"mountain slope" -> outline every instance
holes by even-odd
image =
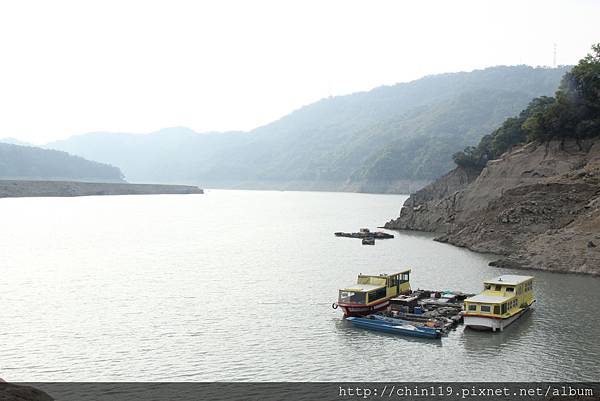
[[[377,88],[371,91],[325,99],[304,107],[272,123],[245,133],[238,132],[198,134],[184,128],[173,128],[146,135],[96,133],[77,136],[46,145],[91,159],[118,165],[122,168],[127,179],[138,182],[182,182],[217,187],[342,190],[385,192],[407,192],[406,184],[420,186],[440,175],[452,165],[451,154],[477,141],[485,133],[523,108],[532,97],[553,93],[567,67],[551,69],[514,66],[431,76],[407,83]]]
[[[509,267],[520,267],[600,275],[600,44],[592,46],[592,52],[564,75],[554,98],[545,97],[533,99],[519,115],[508,119],[497,129],[482,138],[477,147],[470,147],[453,155],[458,167],[409,197],[398,218],[387,223],[385,228],[433,231],[443,234],[436,239],[477,251],[494,253],[503,256],[493,265]]]
[[[600,137],[578,141],[573,139],[534,142],[518,146],[497,160],[490,161],[482,171],[459,167],[411,196],[405,203],[398,218],[386,223],[386,228],[430,231],[442,234],[436,239],[476,251],[497,254],[502,256],[494,265],[515,268],[521,267],[568,272],[600,274]]]
[[[28,146],[23,146],[4,143],[0,143],[0,178],[5,179],[50,180],[60,180],[64,179],[82,181],[122,182],[123,178],[121,171],[116,167],[84,159],[80,157],[71,155],[65,152],[45,149]]]
[[[4,143],[9,144],[24,146],[34,146],[33,144],[14,138],[10,137],[6,137],[4,138],[0,138],[0,143]]]

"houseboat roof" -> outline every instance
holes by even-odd
[[[384,285],[361,284],[360,284],[355,283],[343,288],[342,291],[352,291],[359,292],[368,291],[383,287]]]
[[[493,279],[484,281],[485,284],[512,285],[517,285],[534,278],[532,276],[514,275],[502,275]]]
[[[410,273],[411,271],[411,269],[405,269],[407,270],[400,271],[393,273],[370,274],[364,274],[360,273],[359,276],[360,277],[379,277],[383,278],[399,274]]]
[[[513,296],[496,296],[481,294],[479,294],[472,297],[465,299],[465,302],[486,303],[501,303],[512,297]]]

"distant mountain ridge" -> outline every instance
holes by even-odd
[[[0,138],[0,143],[4,143],[16,145],[25,146],[34,146],[34,145],[28,142],[22,141],[18,139],[11,137],[7,137],[3,138]]]
[[[119,166],[129,181],[198,184],[211,187],[365,191],[370,192],[406,192],[422,186],[451,168],[453,153],[477,142],[482,136],[498,126],[504,119],[519,112],[533,97],[553,94],[568,67],[553,68],[536,68],[525,66],[502,66],[467,72],[432,75],[412,82],[376,88],[370,91],[324,99],[299,109],[276,121],[248,132],[235,132],[198,134],[188,128],[170,128],[147,134],[89,133],[46,144],[50,148],[59,149],[91,159]]]
[[[62,151],[52,150],[29,146],[24,146],[5,143],[0,143],[0,179],[21,180],[64,180],[106,182],[123,182],[123,175],[119,168],[110,165],[88,160],[78,156],[74,156]]]

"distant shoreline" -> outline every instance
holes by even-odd
[[[45,181],[37,180],[33,181],[25,180],[0,180],[0,198],[29,197],[64,197],[87,196],[120,195],[176,194],[204,194],[203,190],[195,186],[183,185],[149,184],[107,183],[84,182],[70,181]]]

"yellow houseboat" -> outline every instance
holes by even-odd
[[[533,277],[529,276],[511,275],[503,275],[494,279],[484,282],[484,291],[479,294],[464,300],[464,324],[468,327],[494,331],[499,330],[501,331],[520,317],[529,310],[535,301],[533,290]]]
[[[341,307],[344,312],[344,317],[355,316],[362,316],[386,309],[388,307],[390,299],[400,294],[406,293],[410,293],[410,285],[409,281],[410,269],[402,272],[391,274],[369,275],[359,274],[357,283],[339,290],[339,295],[338,302],[333,304],[333,308]]]

